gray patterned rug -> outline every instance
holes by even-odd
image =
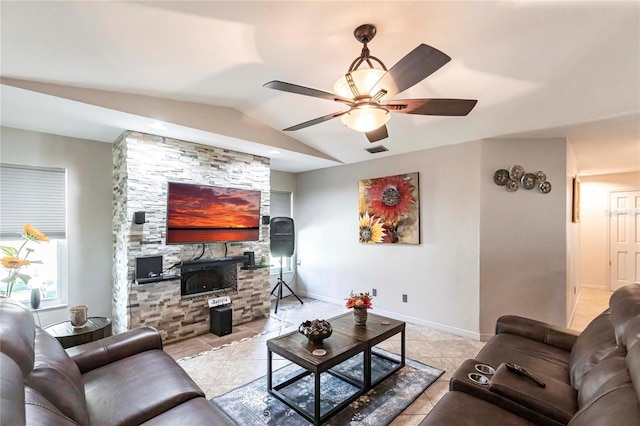
[[[329,420],[325,425],[343,425],[350,424],[373,425],[387,425],[414,401],[435,381],[445,372],[410,359],[406,359],[406,365],[367,393],[361,396]],[[308,421],[267,392],[266,377],[262,377],[211,400],[239,425],[245,426],[282,425],[310,425]],[[356,393],[357,388],[327,373],[321,375],[321,412],[325,413],[339,402]],[[313,401],[312,392],[314,379],[312,374],[281,390],[286,395],[308,411],[313,412]],[[336,367],[339,372],[354,377],[362,377],[362,353]],[[274,372],[273,377],[274,385],[282,382],[302,371],[296,364],[290,364]],[[372,371],[374,379],[381,376],[394,366],[391,362],[381,357],[372,357]],[[399,359],[398,355],[376,348],[376,352],[395,359]]]

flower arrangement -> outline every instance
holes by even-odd
[[[373,307],[371,302],[372,298],[368,292],[359,293],[355,294],[352,290],[350,296],[347,300],[346,304],[346,308],[352,308],[359,309],[357,308],[365,309],[369,309]]]
[[[32,277],[21,272],[21,269],[32,264],[42,264],[42,262],[37,260],[29,260],[28,256],[35,250],[26,246],[30,242],[36,243],[49,241],[49,238],[43,233],[28,224],[25,223],[21,236],[24,241],[17,251],[14,247],[6,246],[0,246],[0,248],[5,256],[0,261],[3,267],[8,270],[8,276],[0,281],[7,284],[4,290],[0,290],[0,297],[10,297],[15,283],[19,279],[27,285]],[[22,257],[20,256],[23,250],[27,253]]]

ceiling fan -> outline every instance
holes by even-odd
[[[275,80],[267,83],[263,86],[272,89],[339,102],[349,106],[348,110],[333,113],[283,129],[283,131],[295,131],[339,117],[346,126],[354,130],[365,133],[369,141],[373,143],[388,137],[386,123],[390,118],[390,112],[408,114],[448,116],[466,116],[474,107],[478,100],[456,99],[418,99],[388,100],[394,96],[404,91],[426,78],[452,59],[439,50],[422,43],[388,70],[382,61],[371,55],[367,45],[376,35],[376,27],[371,24],[364,24],[354,29],[354,36],[363,46],[360,56],[353,61],[347,73],[335,83],[333,93]],[[369,68],[358,69],[365,61]],[[377,63],[382,68],[374,68],[373,62]]]

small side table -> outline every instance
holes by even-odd
[[[82,344],[94,341],[112,335],[112,328],[110,319],[103,317],[89,317],[86,324],[80,328],[74,328],[69,320],[57,323],[44,327],[45,331],[57,339],[65,349]]]

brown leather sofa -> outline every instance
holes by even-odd
[[[450,382],[449,390],[420,425],[570,425],[574,426],[613,425],[640,425],[640,315],[640,284],[632,284],[618,290],[611,295],[609,308],[591,322],[580,335],[570,330],[533,320],[515,316],[504,316],[497,321],[496,334],[477,355],[475,359],[465,361],[454,373]],[[527,379],[508,370],[504,363],[515,363],[526,368],[546,384],[544,388]],[[471,380],[479,364],[490,365],[496,372],[484,375],[488,380],[481,384]]]
[[[206,398],[202,391],[175,361],[163,351],[159,333],[148,326],[64,350],[57,340],[35,325],[32,313],[21,304],[5,299],[0,299],[0,424],[5,425],[189,425],[234,425],[232,421]]]

